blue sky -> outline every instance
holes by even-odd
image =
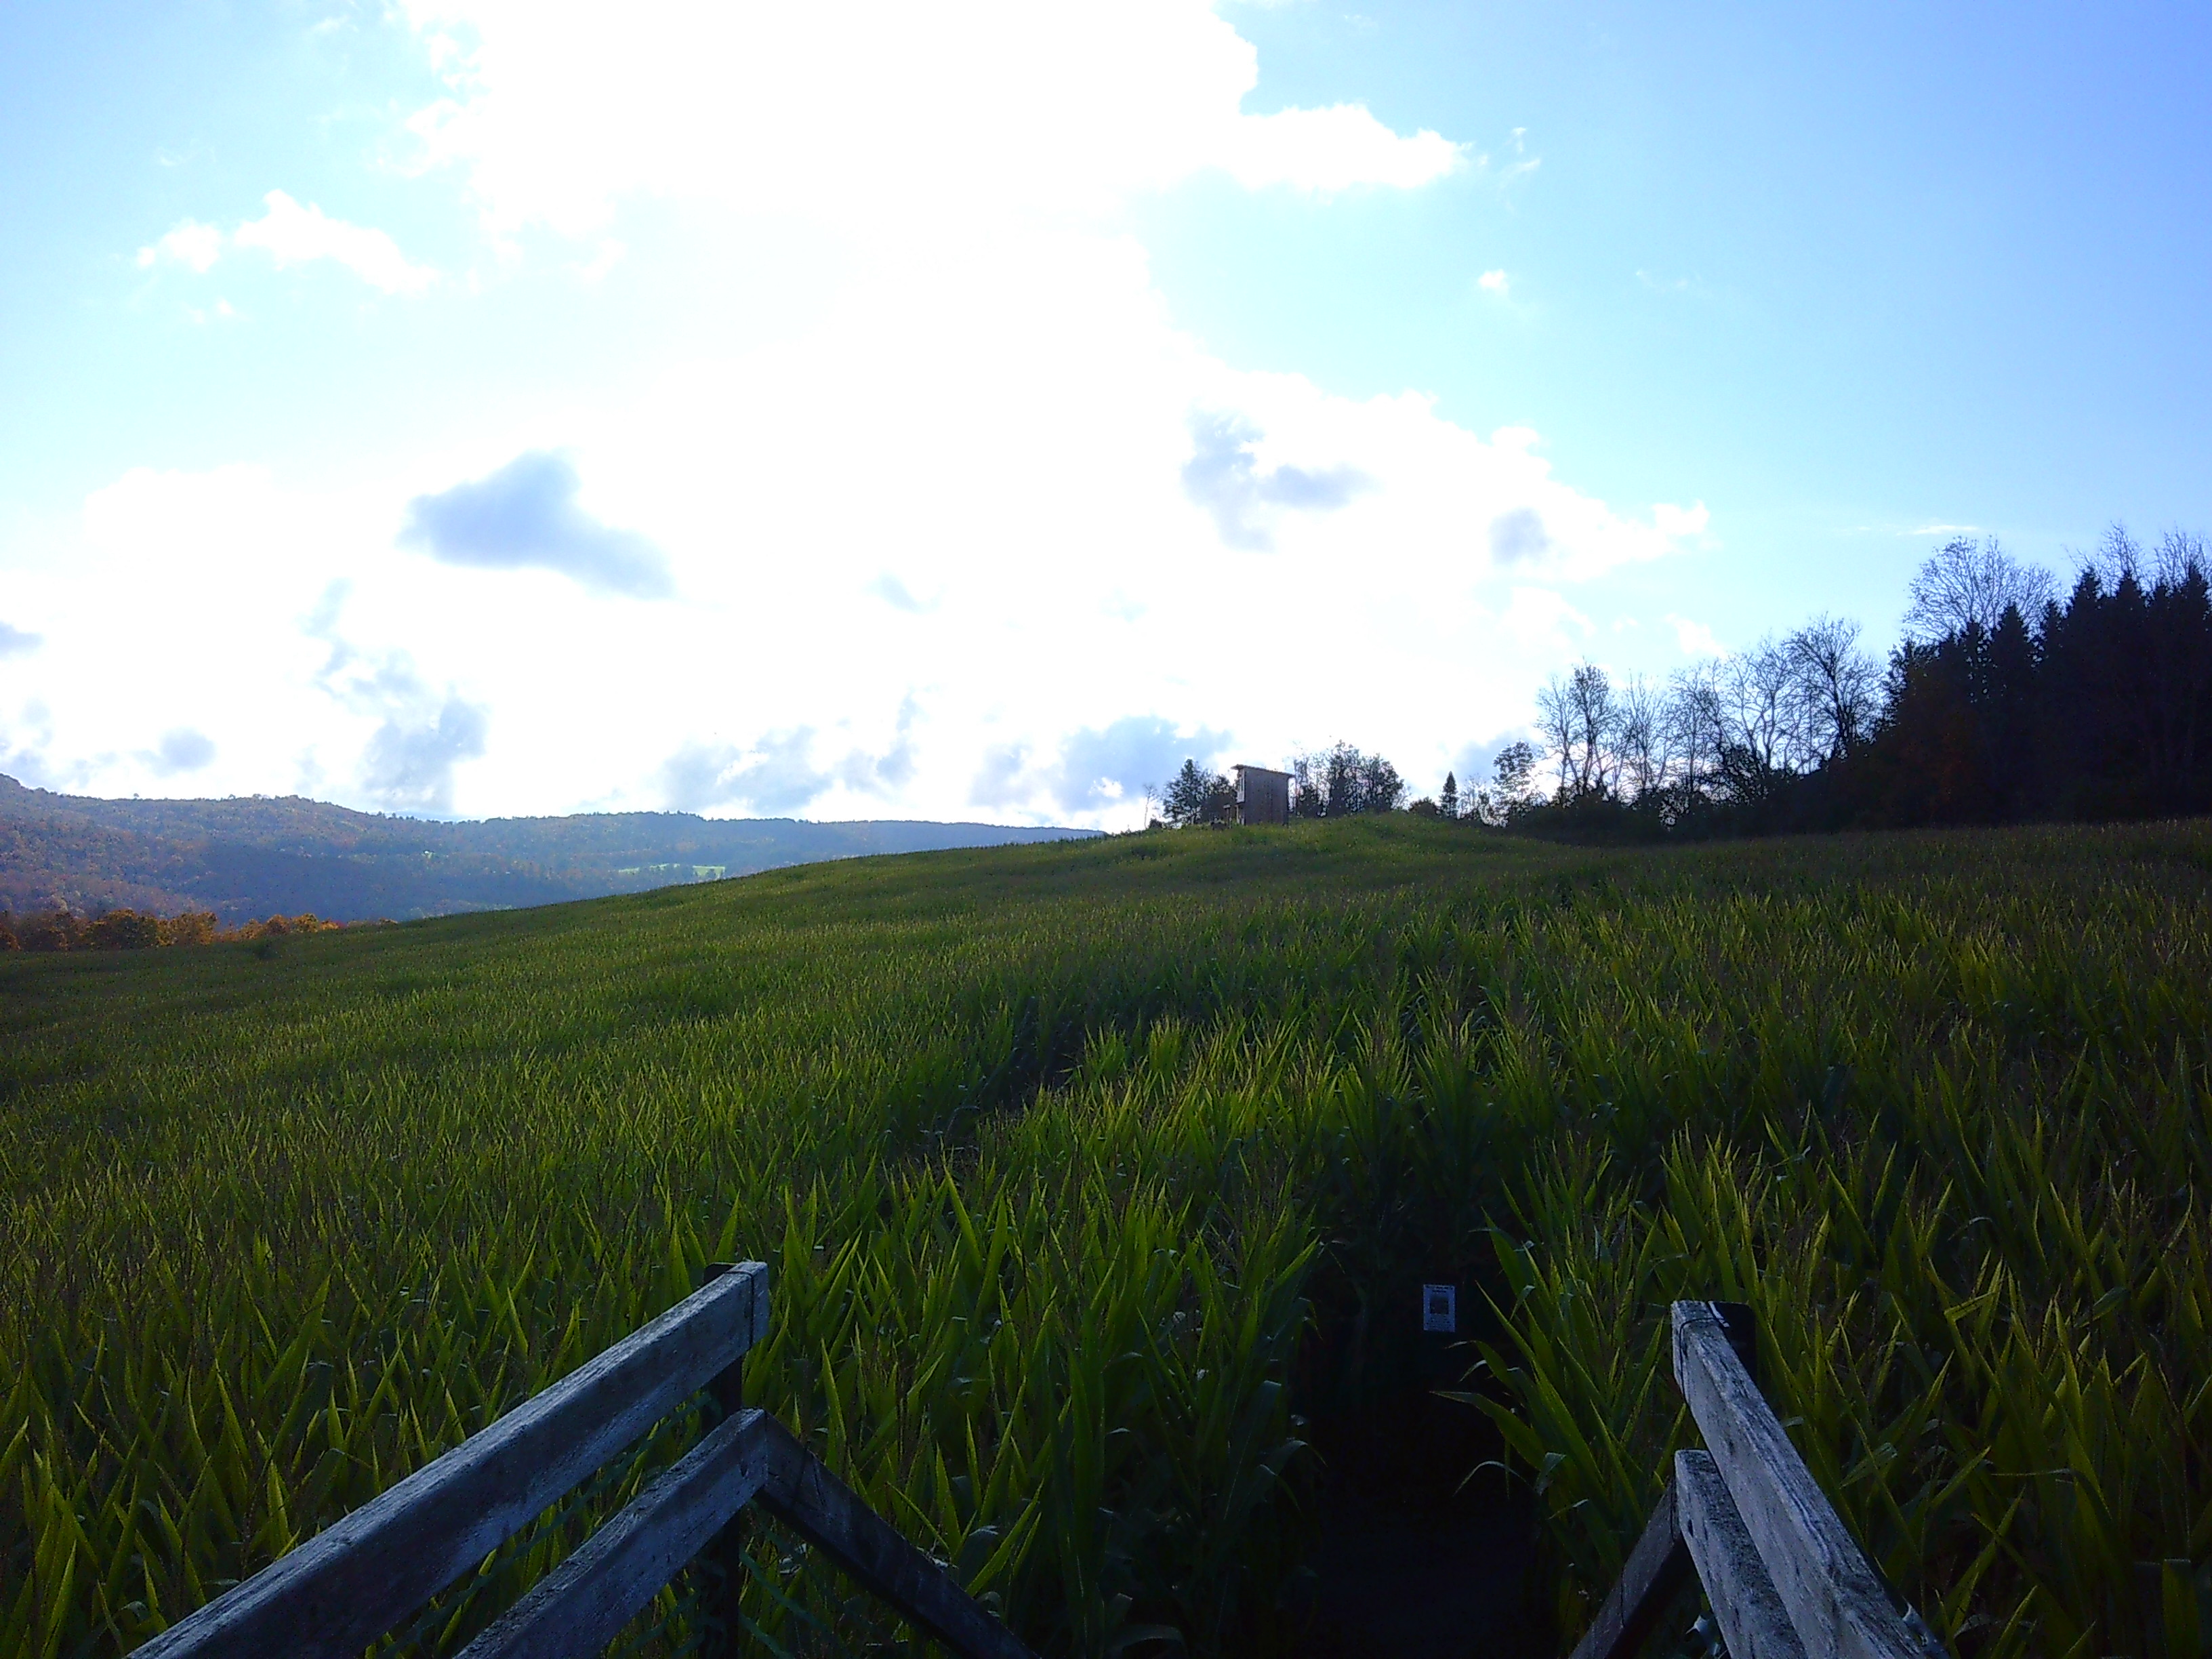
[[[0,770],[92,793],[304,793],[397,811],[470,814],[628,807],[1124,823],[1180,757],[1267,762],[1340,736],[1386,751],[1425,788],[1524,728],[1536,684],[1578,658],[1653,675],[1828,611],[1893,640],[1908,574],[1936,540],[1968,531],[2062,569],[2116,517],[2144,530],[2212,526],[2207,21],[2186,8],[1236,4],[566,8],[462,0],[352,6],[294,3],[9,9],[0,31]]]

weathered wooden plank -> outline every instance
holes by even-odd
[[[1940,1650],[1896,1609],[1882,1583],[1819,1487],[1732,1347],[1723,1322],[1709,1304],[1680,1301],[1673,1307],[1674,1375],[1731,1499],[1760,1557],[1810,1659],[1925,1659]]]
[[[701,1604],[705,1613],[727,1632],[738,1629],[740,1599],[746,1575],[744,1556],[747,1545],[745,1512],[742,1508],[732,1515],[720,1531],[702,1548],[702,1558],[710,1569],[702,1589]],[[708,1382],[708,1389],[723,1420],[733,1419],[744,1411],[744,1355],[739,1355]],[[709,1263],[702,1271],[702,1284],[735,1269],[732,1263]]]
[[[146,1659],[350,1656],[409,1615],[684,1401],[765,1334],[769,1311],[766,1267],[749,1262],[717,1279],[606,1352],[136,1650]]]
[[[765,1413],[755,1410],[728,1418],[681,1460],[652,1481],[620,1514],[599,1528],[578,1550],[464,1649],[459,1659],[571,1659],[602,1650],[639,1610],[755,1495],[766,1471]]]
[[[1691,1571],[1692,1563],[1679,1523],[1674,1482],[1669,1480],[1616,1581],[1576,1649],[1571,1659],[1627,1659],[1640,1650]]]
[[[1721,1629],[1730,1659],[1805,1659],[1805,1649],[1709,1453],[1688,1450],[1676,1455],[1674,1481],[1682,1534]]]
[[[768,1449],[767,1475],[757,1495],[760,1504],[820,1549],[862,1586],[964,1659],[1034,1659],[1024,1644],[956,1583],[942,1567],[916,1549],[863,1502],[781,1425],[769,1419],[763,1431]]]

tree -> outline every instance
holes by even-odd
[[[1615,743],[1622,793],[1632,799],[1641,799],[1656,793],[1665,784],[1669,769],[1668,726],[1661,696],[1641,675],[1632,675],[1624,684],[1619,699]]]
[[[1602,668],[1585,661],[1564,679],[1555,676],[1538,696],[1539,727],[1559,769],[1561,797],[1577,799],[1607,793],[1615,762],[1613,749],[1620,718],[1609,681]]]
[[[1294,816],[1316,817],[1398,810],[1407,787],[1393,764],[1378,754],[1366,754],[1341,740],[1319,754],[1299,754],[1292,763]]]
[[[1674,760],[1674,781],[1691,796],[1709,793],[1718,773],[1720,752],[1726,739],[1717,662],[1708,659],[1676,672],[1670,678],[1663,711],[1668,748]]]
[[[1793,770],[1804,746],[1796,717],[1799,712],[1793,696],[1794,677],[1790,658],[1769,639],[1722,662],[1717,678],[1723,728],[1721,772],[1728,792],[1737,794],[1745,778],[1768,778]],[[1730,749],[1738,752],[1733,761],[1728,758]]]
[[[2049,574],[2011,558],[1993,536],[1980,543],[1958,537],[1936,550],[1910,583],[1911,604],[1904,622],[1908,635],[1923,643],[1976,629],[1984,634],[1994,632],[2007,606],[2016,606],[2024,617],[2039,615],[2055,595]],[[2131,561],[2133,546],[2119,526],[2106,538],[2108,558],[2116,537]]]
[[[1199,769],[1194,759],[1188,758],[1168,787],[1163,809],[1167,822],[1178,827],[1194,827],[1225,821],[1234,809],[1234,788],[1226,777]]]
[[[1527,796],[1539,757],[1533,745],[1524,740],[1516,740],[1503,747],[1493,760],[1493,781],[1498,790],[1508,798],[1516,799]]]
[[[1834,762],[1858,745],[1868,734],[1877,707],[1878,670],[1857,647],[1860,628],[1856,623],[1820,615],[1785,639],[1781,648],[1790,671],[1794,725],[1808,755],[1825,763]],[[2017,619],[2018,611],[2008,608],[2006,613]]]
[[[1460,796],[1455,774],[1449,770],[1437,799],[1438,816],[1447,820],[1455,820],[1460,815]]]
[[[1534,775],[1540,757],[1535,747],[1523,739],[1506,744],[1492,760],[1492,783],[1475,789],[1462,804],[1462,816],[1486,825],[1497,828],[1507,823],[1516,810],[1527,805]]]

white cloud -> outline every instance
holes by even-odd
[[[223,235],[219,228],[187,219],[182,222],[152,244],[139,250],[136,260],[140,268],[150,268],[160,263],[180,264],[199,273],[205,273],[217,262],[222,251]]]
[[[325,260],[338,264],[385,294],[418,294],[435,282],[436,273],[428,267],[410,263],[386,232],[326,216],[317,204],[303,206],[278,189],[265,195],[264,217],[240,224],[232,239],[235,246],[268,252],[280,268]]]
[[[1717,657],[1727,654],[1723,647],[1712,629],[1705,623],[1676,616],[1670,616],[1666,619],[1674,631],[1679,647],[1684,654],[1694,657]]]
[[[325,260],[342,265],[368,283],[387,294],[420,294],[437,280],[434,269],[410,262],[386,232],[327,216],[317,204],[302,205],[279,189],[264,196],[263,217],[242,222],[227,236],[218,227],[186,219],[137,254],[140,268],[174,263],[204,275],[220,261],[227,246],[257,249],[270,254],[279,269]],[[227,301],[219,301],[214,315],[227,318],[234,315]],[[194,320],[204,321],[210,313],[195,311]]]
[[[1510,281],[1507,272],[1502,269],[1495,269],[1482,273],[1477,280],[1477,286],[1484,291],[1501,296],[1506,296],[1510,290]]]
[[[318,484],[262,471],[125,474],[45,550],[9,612],[46,636],[36,654],[0,659],[0,708],[36,689],[52,706],[39,750],[120,792],[155,784],[142,762],[178,730],[205,738],[195,790],[323,788],[360,804],[480,813],[663,807],[1133,823],[1151,773],[1186,754],[1266,763],[1338,735],[1384,750],[1427,789],[1473,738],[1516,728],[1537,684],[1613,617],[1601,577],[1704,533],[1703,507],[1620,511],[1556,475],[1533,430],[1457,426],[1421,391],[1349,398],[1297,374],[1248,372],[1174,326],[1124,204],[1206,171],[1269,190],[1413,189],[1480,162],[1434,132],[1395,133],[1360,106],[1249,115],[1253,48],[1200,0],[994,1],[955,11],[644,3],[613,15],[503,0],[410,0],[409,15],[447,79],[446,97],[413,119],[422,166],[464,189],[514,257],[555,271],[575,331],[506,399],[432,379],[421,395],[441,416],[320,466]],[[529,456],[567,458],[526,553],[576,575],[650,546],[659,604],[515,564],[508,540],[404,546],[410,501],[501,477]],[[385,237],[276,194],[232,241],[283,260],[334,259],[395,294],[433,281]],[[176,641],[197,652],[188,697],[150,694]],[[615,248],[621,274],[588,293],[572,276]],[[149,677],[116,674],[116,641],[129,640]],[[612,314],[632,289],[653,294],[652,314]]]
[[[1418,189],[1467,166],[1467,149],[1427,129],[1404,137],[1382,124],[1361,104],[1310,110],[1292,108],[1267,115],[1242,117],[1232,126],[1222,162],[1233,177],[1249,188],[1279,184],[1314,191],[1334,192],[1360,185]]]
[[[666,0],[611,15],[507,0],[402,0],[449,88],[410,120],[423,167],[461,167],[489,224],[504,233],[536,222],[577,236],[599,230],[628,194],[685,197],[833,219],[854,235],[882,240],[950,214],[1089,211],[1215,167],[1245,183],[1329,193],[1359,186],[1418,188],[1468,165],[1467,149],[1431,131],[1399,135],[1357,103],[1248,115],[1241,106],[1259,79],[1255,50],[1202,0],[1114,0],[1112,4],[993,0],[952,9],[884,3],[841,8],[708,4]]]

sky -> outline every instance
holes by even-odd
[[[1654,677],[1832,613],[1888,649],[1919,561],[1962,533],[2065,573],[2108,526],[2212,530],[2212,14],[2179,5],[1371,3],[88,3],[0,5],[0,771],[45,787],[108,795],[303,793],[376,811],[463,817],[609,810],[1133,825],[1180,762],[1272,764],[1340,738],[1387,755],[1425,793],[1527,732],[1538,686],[1580,659]]]

